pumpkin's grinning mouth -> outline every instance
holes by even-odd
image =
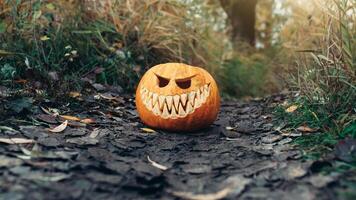
[[[172,118],[170,119],[182,118],[194,112],[198,108],[202,106],[206,101],[211,92],[210,83],[205,85],[194,91],[187,93],[171,96],[162,95],[151,92],[147,88],[143,87],[140,90],[141,97],[142,101],[146,108],[152,112],[156,115],[161,117],[165,119]]]

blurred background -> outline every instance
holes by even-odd
[[[1,84],[13,85],[18,84],[47,91],[50,94],[59,96],[70,91],[80,91],[85,83],[120,86],[124,91],[132,92],[145,71],[156,64],[164,62],[182,62],[203,67],[212,73],[219,84],[223,96],[227,98],[250,98],[287,90],[299,91],[309,98],[324,102],[336,97],[339,103],[353,101],[355,91],[356,29],[356,0],[0,0],[0,78]]]

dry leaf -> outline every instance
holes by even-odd
[[[25,144],[34,143],[35,141],[35,140],[23,138],[0,138],[0,143],[13,144]]]
[[[69,96],[73,98],[76,98],[81,96],[81,93],[72,91],[72,92],[69,93]]]
[[[156,131],[152,129],[148,128],[141,128],[141,130],[142,130],[149,133],[155,133]]]
[[[91,124],[95,123],[95,120],[93,119],[87,118],[79,121],[86,124]]]
[[[226,130],[234,130],[234,128],[232,127],[228,126],[227,125]]]
[[[313,129],[307,126],[301,126],[296,129],[297,130],[301,132],[310,133],[317,131],[317,129]]]
[[[285,111],[285,112],[290,113],[292,113],[298,109],[298,106],[296,105],[291,105],[293,106],[289,106]]]
[[[21,84],[25,84],[29,81],[28,80],[22,79],[18,79],[13,82],[15,82]]]
[[[156,162],[151,160],[149,156],[147,156],[148,161],[153,165],[151,166],[153,166],[159,169],[163,170],[167,170],[169,168],[165,166],[157,163]]]
[[[183,199],[196,200],[217,200],[225,198],[226,196],[232,192],[232,188],[231,187],[227,187],[215,193],[207,194],[194,194],[190,192],[173,192],[174,195]]]
[[[61,115],[59,116],[65,120],[76,121],[80,121],[81,119],[77,117],[73,116],[65,115]]]
[[[68,120],[65,120],[63,123],[56,127],[52,129],[48,129],[50,132],[57,133],[61,132],[65,130],[68,124]]]
[[[96,128],[90,133],[89,137],[91,138],[95,138],[99,135],[100,129],[98,128]]]
[[[40,39],[42,41],[46,41],[50,39],[47,35],[43,35],[45,36],[41,36]]]
[[[40,106],[41,110],[45,113],[49,115],[58,116],[59,114],[59,110],[54,108],[45,108]]]
[[[100,97],[106,100],[116,100],[117,98],[111,95],[105,94],[99,94]]]
[[[40,105],[41,110],[45,113],[49,115],[53,115],[53,113],[52,113],[47,109],[41,106]]]
[[[223,188],[218,191],[214,193],[204,194],[194,194],[190,192],[173,192],[174,195],[179,197],[183,199],[196,200],[216,200],[223,199],[228,197],[233,196],[237,197],[251,182],[251,179],[246,178],[241,175],[235,175],[228,178],[224,181],[223,185],[225,185]]]

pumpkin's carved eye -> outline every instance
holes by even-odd
[[[160,76],[156,75],[158,79],[158,83],[159,87],[162,87],[160,88],[167,86],[168,85],[170,80],[166,78],[164,78]]]
[[[188,80],[176,80],[176,83],[178,86],[179,87],[182,89],[188,89],[191,85],[191,79],[186,79]]]

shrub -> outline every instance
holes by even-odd
[[[232,97],[236,97],[257,96],[262,95],[269,91],[268,82],[270,79],[268,76],[271,71],[268,69],[270,60],[265,57],[261,54],[256,53],[248,56],[249,57],[241,56],[236,56],[232,59],[225,62],[223,65],[219,81],[223,87],[222,90],[225,95]]]

